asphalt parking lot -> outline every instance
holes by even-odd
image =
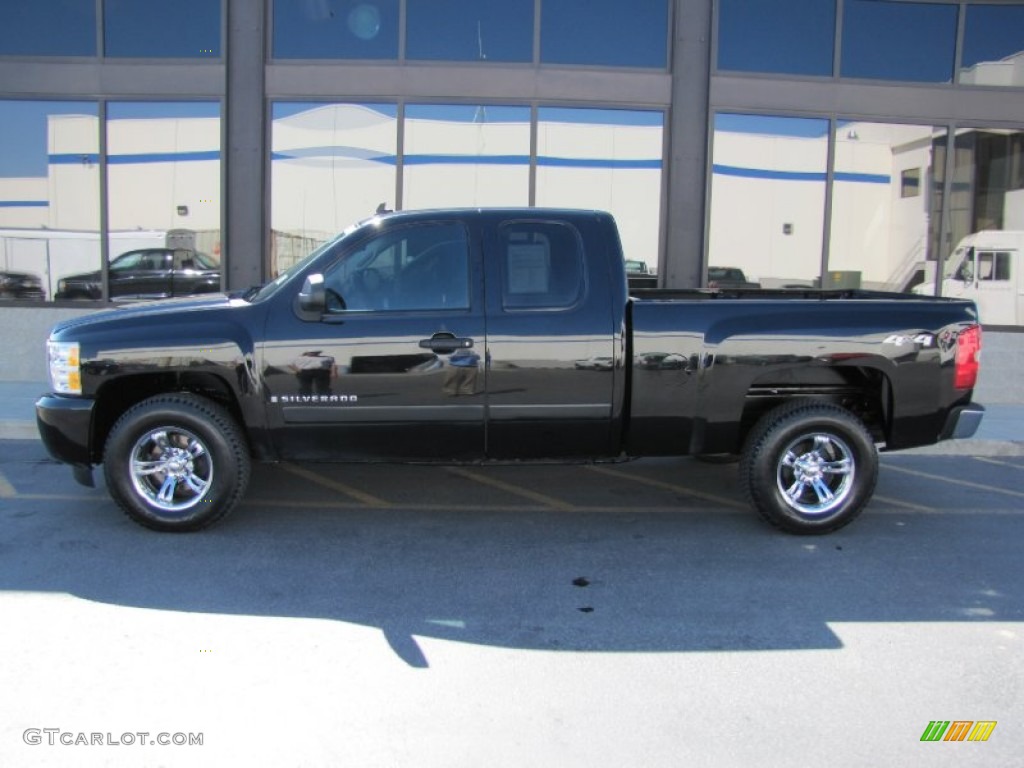
[[[242,760],[254,765],[577,766],[634,765],[1022,765],[1024,572],[1024,456],[886,455],[875,499],[859,521],[831,536],[807,538],[779,534],[760,522],[738,493],[734,466],[673,459],[595,465],[405,466],[274,465],[258,467],[245,502],[225,521],[202,534],[162,535],[139,528],[121,514],[102,489],[83,489],[33,441],[0,441],[0,606],[7,628],[0,638],[0,693],[7,716],[0,730],[0,765],[213,765]],[[62,745],[58,734],[203,733],[203,745]],[[985,743],[923,743],[920,736],[932,720],[998,722]],[[27,744],[25,732],[57,728],[57,744]]]

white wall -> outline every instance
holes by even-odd
[[[781,174],[778,178],[747,178],[714,173],[710,222],[710,264],[743,268],[749,278],[772,284],[807,281],[818,275],[822,242],[827,139],[715,131],[714,165]],[[398,137],[396,118],[360,105],[328,104],[273,121],[272,229],[312,241],[323,240],[373,212],[381,201],[394,207]],[[881,288],[925,258],[932,127],[852,122],[838,128],[829,268],[860,271],[866,285]],[[537,205],[606,209],[617,216],[627,257],[658,264],[662,182],[661,168],[575,166],[571,161],[651,161],[662,157],[662,127],[544,121],[538,125],[538,156],[570,161],[556,166],[542,161],[537,169]],[[122,163],[115,158],[219,151],[221,122],[216,118],[116,119],[109,122],[110,227],[114,230],[183,228],[214,233],[220,228],[220,160],[198,160]],[[407,119],[404,151],[411,157],[433,156],[432,163],[405,165],[404,208],[528,204],[529,125],[522,122],[457,122],[434,119]],[[98,148],[96,116],[56,115],[49,120],[49,153],[83,157],[82,163],[51,164],[46,179],[0,179],[0,199],[47,199],[48,207],[0,208],[0,226],[47,227],[53,230],[95,230],[99,215]],[[1007,228],[1024,228],[1024,192],[1007,194]],[[920,195],[901,198],[900,175],[908,168],[921,169]],[[889,178],[889,184],[843,179],[846,173]],[[500,163],[465,162],[465,158],[502,156]],[[444,155],[458,156],[459,162],[443,163]],[[188,207],[188,216],[178,215],[179,205]],[[810,180],[792,174],[815,174]]]
[[[1024,189],[1011,191],[1006,193],[1004,205],[1004,229],[1009,230],[1024,230]]]
[[[46,178],[38,178],[0,177],[0,202],[48,201],[49,197]],[[0,206],[0,227],[40,227],[48,225],[50,214],[47,207],[37,206]]]
[[[709,265],[740,267],[751,281],[767,280],[766,286],[789,282],[806,282],[819,275],[821,258],[825,191],[824,176],[827,164],[827,137],[808,138],[716,131],[714,139],[714,165],[771,172],[813,174],[813,180],[782,178],[748,178],[715,173],[713,179],[709,241]],[[784,225],[792,225],[792,234],[785,234]]]
[[[768,286],[807,281],[820,271],[825,185],[822,179],[826,170],[827,137],[798,137],[717,130],[714,139],[714,164],[755,172],[754,176],[780,174],[780,178],[753,178],[717,172],[713,175],[709,260],[710,265],[742,267],[748,278]],[[925,259],[928,221],[927,182],[931,162],[931,127],[875,123],[850,123],[839,126],[836,137],[835,180],[833,191],[829,269],[861,272],[863,286],[877,288],[895,287],[892,280],[908,276],[915,262]],[[920,191],[916,197],[901,198],[901,172],[909,167],[921,169]],[[792,224],[792,235],[784,234],[783,225]],[[810,180],[793,174],[815,174]]]

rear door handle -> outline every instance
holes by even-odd
[[[435,334],[434,336],[428,339],[423,339],[419,341],[419,348],[428,349],[437,353],[444,354],[449,354],[454,352],[459,349],[468,349],[474,347],[474,340],[471,338],[463,338],[455,337],[454,334],[444,332]]]

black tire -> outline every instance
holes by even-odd
[[[825,534],[845,526],[858,516],[872,496],[878,477],[878,453],[870,434],[858,418],[839,406],[802,399],[782,405],[764,415],[748,435],[740,467],[740,482],[750,502],[765,521],[782,530],[796,534]]]
[[[137,404],[121,416],[109,434],[104,451],[104,472],[109,493],[132,520],[151,529],[172,532],[196,531],[215,523],[229,513],[244,495],[250,477],[250,459],[244,438],[237,424],[223,407],[187,392],[154,396]]]

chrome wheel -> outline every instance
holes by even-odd
[[[878,453],[870,432],[859,418],[839,405],[802,399],[784,403],[762,415],[747,437],[740,466],[740,482],[753,506],[765,521],[785,531],[801,535],[825,534],[845,526],[860,514],[872,496],[878,475]]]
[[[155,395],[132,406],[114,424],[105,442],[103,460],[105,480],[110,494],[132,520],[151,529],[170,532],[197,531],[219,521],[235,507],[244,494],[250,475],[251,467],[246,438],[228,409],[192,393],[176,392]]]
[[[189,510],[205,498],[213,482],[213,464],[207,447],[194,433],[179,427],[162,427],[149,430],[136,441],[130,453],[130,476],[135,490],[153,506],[162,512],[178,513]]]
[[[783,452],[776,471],[777,485],[786,504],[800,514],[812,516],[825,515],[843,504],[854,487],[856,465],[853,452],[845,442],[834,434],[818,433],[808,433],[792,441]]]

